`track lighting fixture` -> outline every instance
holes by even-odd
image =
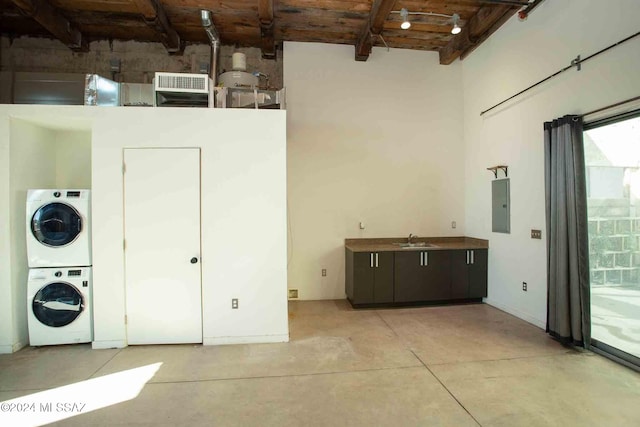
[[[460,16],[456,13],[449,15],[437,13],[429,12],[411,12],[406,9],[407,8],[403,8],[399,11],[394,11],[390,12],[400,14],[402,21],[401,26],[400,24],[401,29],[406,30],[411,27],[411,23],[409,20],[409,15],[414,15],[435,16],[449,18],[453,21],[453,26],[451,30],[452,35],[458,34],[461,32],[461,28],[459,24]]]
[[[453,24],[453,28],[451,29],[451,33],[455,35],[455,34],[459,34],[461,32],[461,28],[459,25],[460,16],[456,13],[454,13],[452,17]]]
[[[411,26],[411,24],[408,19],[409,12],[406,8],[402,8],[400,12],[401,17],[403,21],[401,25],[401,29],[405,30],[409,29]]]

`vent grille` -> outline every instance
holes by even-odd
[[[206,75],[181,74],[167,73],[156,73],[156,89],[159,90],[167,89],[192,91],[199,92],[208,90],[207,84],[208,76]]]

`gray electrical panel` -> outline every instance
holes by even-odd
[[[492,232],[510,233],[510,191],[509,178],[505,178],[492,181]]]

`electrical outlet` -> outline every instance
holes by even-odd
[[[452,221],[451,224],[451,228],[454,229],[458,226],[457,225],[456,221]]]
[[[541,239],[541,234],[542,234],[541,230],[531,229],[531,238],[534,239]]]
[[[527,282],[522,282],[522,290],[526,292],[527,290]]]
[[[322,277],[326,277],[327,275],[327,271],[326,269],[322,269],[321,273],[322,275]]]
[[[298,290],[296,289],[289,289],[288,292],[288,298],[290,299],[294,299],[298,298]]]
[[[236,298],[232,299],[232,309],[238,309],[238,300],[239,299]]]

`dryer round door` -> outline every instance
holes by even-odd
[[[62,327],[71,323],[79,317],[84,310],[85,305],[83,296],[79,290],[71,284],[64,282],[55,282],[46,285],[37,292],[32,302],[32,309],[35,316],[40,322],[48,326],[55,327]]]
[[[47,204],[39,208],[34,214],[31,221],[31,229],[34,236],[38,241],[47,246],[54,247],[61,247],[70,244],[79,236],[83,229],[82,218],[75,208],[67,204],[55,202]]]

